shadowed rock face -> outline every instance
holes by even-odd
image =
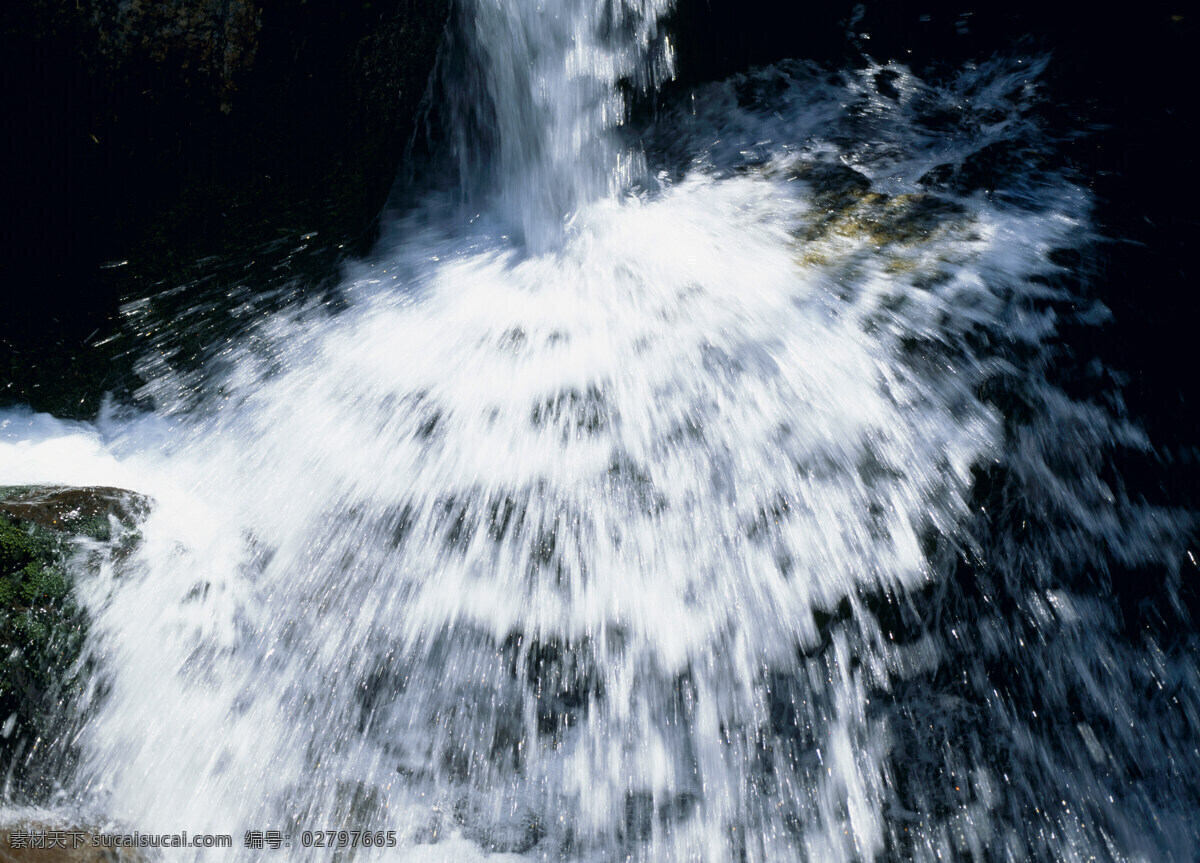
[[[1,257],[11,289],[6,291],[0,336],[79,343],[113,316],[117,298],[172,276],[196,257],[250,248],[286,235],[316,232],[348,243],[368,237],[396,173],[446,20],[448,0],[165,0],[13,1],[0,10],[0,53],[6,84],[0,103],[9,130],[0,145],[8,213]]]
[[[240,81],[253,70],[262,22],[261,10],[249,0],[169,0],[165,2],[144,2],[137,0],[125,3],[97,0],[91,7],[89,22],[96,30],[98,52],[114,67],[141,60],[176,70],[184,84],[202,91],[210,88],[224,113],[231,113]]]

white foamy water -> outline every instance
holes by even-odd
[[[1150,744],[1142,731],[1093,730],[1106,707],[1058,711],[1072,742],[1028,716],[1023,689],[990,681],[963,655],[1055,683],[1037,696],[1111,703],[1132,691],[1142,657],[1104,642],[1109,613],[1073,577],[1111,561],[1158,566],[1183,540],[1184,516],[1134,503],[1100,477],[1107,452],[1148,445],[1115,411],[1073,399],[1050,381],[1059,321],[1092,326],[1104,310],[1071,293],[1051,252],[1087,246],[1090,202],[1082,187],[1039,167],[1004,178],[998,192],[917,182],[939,166],[960,166],[991,143],[1045,147],[1028,115],[1042,61],[995,62],[934,88],[898,68],[899,100],[874,93],[871,68],[832,84],[793,64],[709,88],[655,132],[669,144],[645,157],[664,171],[653,191],[622,195],[611,82],[650,61],[656,8],[618,7],[634,36],[608,43],[586,3],[557,18],[479,3],[478,22],[504,20],[516,52],[488,59],[503,144],[494,210],[473,221],[420,211],[394,216],[375,255],[347,270],[338,308],[303,300],[252,321],[213,347],[207,371],[185,371],[157,352],[143,364],[152,411],[111,410],[89,426],[9,411],[0,416],[0,482],[120,485],[156,499],[134,555],[78,574],[96,672],[76,739],[81,761],[54,803],[63,819],[113,819],[133,830],[231,832],[238,848],[193,854],[223,860],[273,853],[241,849],[243,831],[280,829],[292,838],[287,859],[330,859],[329,849],[300,848],[302,830],[395,830],[398,849],[359,849],[355,859],[791,860],[1168,858],[1195,848],[1195,829],[1132,779],[1113,801],[1111,776]],[[979,610],[965,613],[942,598],[967,557],[978,565]],[[1157,666],[1192,723],[1194,674],[1167,657]],[[978,477],[1003,469],[1004,512],[979,505]],[[973,100],[952,131],[930,129],[924,115]],[[996,380],[1018,391],[1024,414],[994,398]],[[920,622],[917,636],[899,631],[907,607]],[[129,308],[135,326],[154,304]],[[1167,741],[1183,753],[1189,730]]]

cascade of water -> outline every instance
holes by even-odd
[[[670,0],[570,0],[566,2],[479,0],[458,6],[452,58],[443,58],[441,93],[462,180],[467,187],[490,190],[492,215],[500,216],[536,250],[546,250],[561,237],[564,220],[581,206],[601,196],[622,194],[643,169],[640,152],[622,145],[611,132],[626,119],[625,88],[647,92],[672,74],[673,60],[670,45],[658,22],[671,6]]]
[[[1200,839],[1153,782],[1124,778],[1135,763],[1184,763],[1197,723],[1200,687],[1186,663],[1111,642],[1111,612],[1087,591],[1089,572],[1112,564],[1159,566],[1180,546],[1189,518],[1134,502],[1104,479],[1108,454],[1147,446],[1118,412],[1067,396],[1052,374],[1059,326],[1094,327],[1104,312],[1072,289],[1061,253],[1089,242],[1087,191],[1027,157],[986,196],[969,184],[982,153],[1048,151],[1029,113],[1043,61],[993,61],[934,87],[899,68],[863,70],[835,82],[793,63],[702,90],[689,110],[663,120],[650,159],[681,180],[634,199],[604,194],[627,185],[623,151],[608,134],[621,115],[618,81],[666,73],[653,32],[663,7],[647,2],[477,2],[460,16],[484,74],[465,97],[490,118],[498,220],[522,225],[526,246],[455,232],[416,212],[390,226],[377,253],[348,271],[339,310],[308,300],[247,320],[198,373],[174,367],[166,342],[142,366],[154,412],[115,411],[86,428],[11,413],[0,418],[4,481],[98,483],[134,488],[156,499],[136,551],[79,576],[96,676],[66,805],[146,830],[284,831],[294,859],[329,859],[328,848],[304,847],[305,830],[392,831],[406,859],[466,860],[491,853],[536,859],[663,860],[1063,859],[1187,853]],[[1101,727],[1113,704],[1144,699],[1147,673],[1169,684],[1185,721],[1157,754],[1144,735]],[[156,330],[151,300],[127,310],[140,332]],[[356,859],[396,860],[400,850],[370,847]]]

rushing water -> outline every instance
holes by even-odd
[[[533,4],[481,0],[464,11],[441,64],[460,187],[390,216],[376,254],[351,266],[334,296],[200,299],[150,340],[139,407],[111,408],[89,426],[11,411],[0,417],[0,480],[122,485],[155,498],[135,553],[80,567],[78,591],[91,617],[92,689],[68,745],[78,748],[47,817],[151,831],[231,832],[239,848],[196,857],[329,859],[329,850],[299,848],[301,830],[396,830],[399,849],[358,849],[354,859],[737,860],[1187,860],[1200,853],[1200,691],[1193,638],[1130,625],[1107,585],[1122,572],[1174,585],[1187,563],[1191,514],[1148,504],[1113,465],[1151,447],[1124,412],[1113,374],[1066,342],[1106,321],[1080,267],[1094,241],[1088,191],[1064,171],[1037,116],[1045,57],[999,59],[929,83],[899,65],[831,74],[787,63],[705,88],[638,134],[623,134],[619,79],[649,89],[672,70],[659,4],[568,2],[553,16]],[[243,851],[240,837],[249,829],[287,832],[290,851]],[[127,308],[130,329],[149,334],[164,325],[153,299]]]

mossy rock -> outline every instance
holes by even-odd
[[[952,198],[921,191],[903,194],[888,194],[875,190],[870,179],[862,173],[846,166],[826,163],[800,162],[785,169],[787,179],[798,181],[807,194],[811,207],[802,222],[792,229],[793,236],[799,241],[797,261],[803,267],[825,268],[856,265],[873,255],[881,255],[882,272],[927,289],[946,279],[938,263],[931,260],[924,248],[927,242],[947,232],[963,231],[971,224],[971,218],[965,206]]]
[[[64,753],[47,754],[46,750],[71,715],[71,702],[83,683],[79,660],[87,630],[87,615],[72,596],[73,582],[67,564],[74,550],[73,538],[84,537],[126,548],[137,540],[134,526],[148,511],[149,501],[140,495],[112,488],[0,487],[0,768],[12,764],[19,787],[25,769],[44,757],[64,757]]]
[[[872,191],[869,179],[858,171],[839,165],[803,165],[789,175],[807,183],[813,197],[815,219],[801,231],[800,238],[806,241],[821,240],[832,236],[866,240],[874,246],[898,245],[905,246],[924,242],[945,225],[966,214],[964,207],[955,201],[929,193],[900,194],[892,196]]]
[[[87,536],[106,541],[112,537],[110,517],[116,519],[118,523],[129,526],[145,517],[149,510],[150,501],[142,495],[112,487],[0,487],[0,513],[12,519],[45,529]]]
[[[49,824],[38,821],[28,821],[0,826],[0,859],[6,863],[145,863],[150,859],[142,849],[126,847],[105,847],[99,836],[113,831],[75,825]]]

